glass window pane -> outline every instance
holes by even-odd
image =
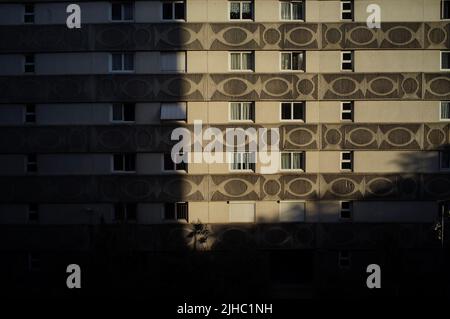
[[[133,104],[125,104],[124,107],[124,121],[134,121],[135,119],[135,105]]]
[[[293,118],[297,120],[299,120],[304,119],[303,108],[304,110],[303,103],[294,103],[293,108]]]
[[[165,20],[169,20],[173,18],[172,13],[172,6],[173,4],[168,2],[164,2],[162,6],[163,14],[163,19]]]
[[[240,53],[231,53],[231,69],[234,70],[240,70],[241,68],[240,57],[241,57]]]
[[[175,219],[175,204],[173,203],[166,203],[164,207],[164,218],[167,220],[171,220]]]
[[[450,119],[450,102],[442,102],[441,105],[441,118],[444,119]]]
[[[291,14],[290,7],[290,3],[288,2],[281,2],[281,19],[284,20],[290,20],[291,18],[290,12]]]
[[[231,103],[230,108],[230,116],[231,120],[240,120],[240,103]]]
[[[292,159],[293,169],[302,169],[303,167],[302,162],[303,154],[301,153],[293,153]]]
[[[123,170],[124,164],[122,155],[119,154],[115,154],[113,158],[114,169],[115,171],[119,171]]]
[[[243,2],[242,5],[242,19],[252,19],[252,4],[249,2]]]
[[[342,159],[345,160],[351,160],[351,153],[349,152],[343,152],[342,155]]]
[[[343,162],[341,165],[342,169],[346,170],[350,170],[352,168],[351,163],[352,162]]]
[[[123,114],[122,109],[123,105],[119,103],[114,103],[113,106],[113,121],[121,121],[123,120],[123,116],[121,115]]]
[[[282,106],[282,119],[284,120],[288,120],[292,119],[291,114],[291,103],[282,103],[281,108]]]
[[[445,19],[450,19],[450,1],[444,0],[443,5],[442,14],[442,18]]]
[[[290,169],[291,167],[291,153],[281,153],[281,168],[284,169]]]
[[[450,167],[450,152],[443,152],[441,158],[441,167],[447,169],[449,169]]]
[[[445,69],[450,69],[450,52],[443,52],[442,55],[442,67],[440,68]]]
[[[230,19],[240,19],[240,3],[236,2],[231,2],[230,5]]]
[[[124,54],[124,70],[128,70],[129,71],[134,70],[134,55],[132,54]]]
[[[252,103],[242,103],[242,119],[245,120],[251,120],[252,118]]]
[[[185,18],[185,14],[184,3],[175,3],[175,19],[184,20]]]
[[[250,53],[243,53],[242,56],[242,69],[245,70],[251,70],[252,68],[252,54]]]
[[[292,2],[292,11],[293,19],[296,20],[303,20],[303,3],[298,2],[294,2],[293,4]]]
[[[130,3],[126,3],[128,4],[123,4],[123,19],[126,20],[133,20],[133,5]]]
[[[112,54],[112,70],[122,70],[122,55],[120,54]]]
[[[125,170],[128,171],[134,171],[135,169],[135,155],[133,154],[126,154],[125,157]]]
[[[282,61],[281,62],[282,70],[290,70],[291,68],[291,54],[289,53],[282,53],[281,56]]]
[[[121,4],[112,4],[112,8],[111,6],[112,11],[111,12],[111,16],[112,20],[116,21],[118,20],[122,20],[122,9]]]
[[[343,10],[350,10],[352,9],[351,2],[343,2],[342,5]]]

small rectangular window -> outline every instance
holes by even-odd
[[[189,218],[188,203],[186,202],[178,202],[174,203],[165,203],[164,206],[164,220],[171,221],[184,221],[189,222]]]
[[[161,59],[160,64],[160,70],[163,72],[168,72],[181,73],[186,72],[186,52],[182,51],[177,51],[179,52],[161,52],[160,55]]]
[[[165,20],[185,20],[185,2],[183,1],[164,1],[162,4],[162,19]]]
[[[305,156],[304,152],[282,152],[281,155],[281,170],[304,170],[305,166]]]
[[[441,70],[448,71],[450,71],[450,51],[441,51]]]
[[[344,121],[353,121],[353,102],[349,101],[345,101],[347,102],[341,102],[341,120]]]
[[[339,251],[338,258],[338,267],[342,269],[346,269],[350,268],[351,264],[351,256],[350,252],[346,251]]]
[[[256,162],[255,153],[251,152],[232,152],[234,153],[230,153],[231,159],[230,171],[255,171],[255,164]]]
[[[114,154],[113,157],[113,171],[116,172],[135,172],[136,160],[136,155],[134,154]]]
[[[117,222],[136,222],[137,220],[137,204],[133,203],[118,203],[114,205],[114,220]]]
[[[26,169],[27,173],[33,173],[37,172],[38,168],[37,163],[37,158],[36,154],[28,154],[26,158]]]
[[[343,220],[350,220],[352,219],[353,203],[350,201],[341,201],[340,204],[340,219]]]
[[[35,58],[33,54],[26,54],[24,57],[24,73],[34,73],[35,71]]]
[[[445,120],[443,121],[450,120],[450,101],[444,101],[440,103],[440,120]]]
[[[230,1],[229,4],[229,16],[230,20],[252,20],[253,18],[253,2],[251,1]]]
[[[286,121],[292,120],[297,121],[305,121],[305,102],[282,102],[281,105],[281,120]]]
[[[450,151],[441,151],[440,154],[440,168],[445,171],[450,170]]]
[[[113,72],[133,72],[134,70],[134,54],[132,53],[112,53],[111,56],[111,65],[110,70]]]
[[[115,122],[134,122],[135,120],[135,104],[131,103],[114,103],[112,106],[113,109],[112,114],[112,121]]]
[[[444,20],[450,19],[450,0],[441,0],[441,19]]]
[[[183,153],[179,153],[178,156],[180,163],[175,163],[172,159],[171,153],[164,153],[164,168],[163,166],[164,171],[182,171],[187,172],[188,165],[186,155],[185,157]]]
[[[353,1],[351,0],[341,0],[341,20],[352,21],[353,21],[354,17],[353,12]]]
[[[36,123],[36,108],[35,104],[26,104],[25,109],[25,123],[28,124],[32,123]]]
[[[160,110],[160,119],[163,121],[186,121],[187,119],[187,107],[186,102],[174,102],[172,103],[161,103]]]
[[[254,121],[254,103],[252,102],[231,102],[230,105],[230,120],[233,121]]]
[[[29,204],[28,207],[28,221],[33,223],[39,221],[39,212],[38,205],[36,204]]]
[[[304,1],[281,1],[280,4],[280,12],[281,20],[290,20],[303,21],[304,19]]]
[[[352,171],[353,169],[353,152],[351,151],[343,151],[345,152],[341,152],[341,170],[344,171]]]
[[[254,57],[253,52],[230,52],[230,70],[234,70],[253,71],[254,65],[254,60],[253,62]]]
[[[134,7],[133,3],[129,2],[118,3],[114,2],[115,3],[111,3],[111,20],[115,22],[132,21],[133,21],[134,17]]]
[[[353,71],[354,64],[353,63],[353,55],[354,57],[353,51],[342,51],[341,54],[341,70],[344,71]]]
[[[24,5],[24,23],[29,24],[34,23],[35,21],[35,9],[34,4],[30,3]]]
[[[305,71],[305,61],[304,56],[305,56],[303,51],[299,52],[281,52],[281,70]]]

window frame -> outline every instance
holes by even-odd
[[[35,54],[24,54],[23,67],[23,73],[26,74],[35,74],[36,70],[36,67]],[[32,62],[27,62],[27,58],[30,58],[31,56]],[[27,71],[27,67],[31,67],[32,69],[32,71]]]
[[[24,3],[23,6],[24,11],[23,14],[23,24],[34,24],[35,22],[35,4],[33,3]],[[31,6],[32,10],[32,12],[27,12],[27,6]],[[31,21],[27,22],[26,19],[26,17],[32,17]]]
[[[343,72],[354,72],[354,51],[352,50],[346,50],[340,52],[341,57],[341,61],[340,70]],[[351,57],[351,59],[349,60],[345,60],[343,55],[348,53],[350,53]],[[344,69],[344,63],[350,63],[351,65],[351,69]]]
[[[281,151],[280,154],[280,171],[285,172],[285,171],[294,172],[305,172],[306,162],[306,155],[305,151]],[[290,154],[290,158],[291,168],[283,168],[282,165],[282,154]],[[293,168],[293,159],[294,153],[301,154],[301,168]]]
[[[136,153],[113,153],[111,157],[111,172],[115,174],[131,174],[136,173],[136,169],[137,159]],[[126,166],[127,155],[131,155],[135,157],[133,159],[134,161],[133,165],[134,169],[135,170],[126,170],[127,164]],[[122,156],[123,163],[122,165],[122,169],[118,170],[115,169],[115,157],[117,156]]]
[[[115,124],[130,123],[135,123],[136,121],[136,104],[134,103],[124,103],[118,102],[120,103],[113,103],[111,104],[110,113],[110,122]],[[133,120],[125,120],[125,109],[127,105],[133,107]],[[122,119],[120,120],[114,120],[114,107],[118,105],[122,106],[121,107],[121,113]]]
[[[111,2],[110,3],[110,13],[109,18],[110,22],[115,23],[125,23],[134,22],[135,20],[135,6],[134,1],[113,1]],[[115,5],[120,5],[121,11],[121,19],[119,20],[114,20],[113,17],[113,6]],[[125,12],[124,7],[125,5],[129,5],[131,6],[132,18],[130,19],[124,19]]]
[[[182,223],[185,222],[185,223],[189,223],[189,202],[185,201],[176,201],[178,202],[162,203],[164,204],[162,214],[162,218],[163,222]],[[166,218],[166,205],[173,205],[174,207],[174,218]],[[186,209],[186,218],[179,218],[179,214],[178,207],[179,204],[185,205]]]
[[[440,71],[450,71],[450,50],[441,50],[440,53]],[[443,58],[444,54],[448,54],[449,56],[449,65],[447,69],[444,69],[443,66]]]
[[[445,150],[447,151],[439,151],[439,167],[440,171],[442,171],[446,172],[450,171],[450,150]],[[443,167],[443,155],[446,153],[448,153],[449,160],[448,163],[449,164],[448,167]]]
[[[450,7],[450,0],[441,0],[440,11],[441,9],[440,16],[440,20],[444,21],[448,21],[450,20],[450,16],[447,18],[444,17],[444,12],[445,2],[447,2]]]
[[[352,101],[341,101],[340,104],[340,121],[345,122],[354,122],[354,102]],[[347,104],[351,105],[350,106],[350,110],[345,110],[343,106]],[[350,119],[344,119],[343,115],[345,114],[350,114]]]
[[[25,104],[25,107],[23,115],[24,116],[23,121],[23,123],[27,125],[32,124],[36,124],[37,117],[36,106],[36,105],[32,103],[29,103]],[[31,122],[28,117],[32,117],[33,119]],[[29,108],[33,108],[32,109],[30,112]]]
[[[227,15],[228,21],[254,21],[255,13],[254,5],[254,1],[252,0],[233,0],[231,1],[227,1],[228,3],[228,13]],[[240,6],[239,13],[240,18],[238,19],[232,19],[231,16],[231,4],[234,3],[239,3]],[[251,13],[251,18],[249,19],[243,19],[242,16],[243,11],[242,10],[242,4],[244,3],[250,3]]]
[[[159,52],[160,56],[160,72],[164,74],[182,74],[187,72],[187,52],[182,50],[177,50],[179,51],[161,51]],[[178,60],[177,54],[182,54],[180,53],[184,54],[184,69],[182,70],[167,70],[163,69],[163,65],[162,60],[163,62],[163,56],[175,55],[176,60]]]
[[[230,103],[229,101],[228,116],[228,121],[231,122],[250,123],[254,123],[255,121],[255,102],[251,101],[231,101]],[[231,114],[232,116],[231,108],[233,103],[237,103],[239,104],[240,112],[241,116],[243,113],[243,108],[244,104],[250,104],[251,108],[251,118],[249,119],[232,119]]]
[[[354,1],[352,0],[341,0],[340,3],[340,20],[343,21],[354,21]],[[344,9],[344,4],[345,4],[350,2],[351,8],[350,10]],[[352,18],[348,19],[344,18],[343,15],[345,13],[349,13],[350,11],[351,17]]]
[[[300,122],[305,123],[306,121],[306,101],[283,101],[281,102],[280,103],[280,113],[279,120],[283,122]],[[303,118],[301,119],[295,119],[293,118],[294,114],[294,105],[296,104],[301,104],[302,106],[302,110]],[[283,119],[283,104],[290,104],[291,112],[291,119]]]
[[[228,68],[230,72],[254,72],[255,66],[255,58],[254,51],[229,51],[228,58]],[[250,69],[242,69],[242,58],[244,54],[250,54],[251,60],[251,64]],[[231,58],[233,54],[239,54],[240,68],[238,69],[232,69],[232,58]]]
[[[188,116],[188,103],[184,101],[178,101],[174,102],[162,102],[160,103],[160,107],[159,118],[160,122],[187,122]],[[179,103],[184,105],[185,111],[185,117],[182,119],[162,119],[162,112],[164,105],[173,104],[177,104],[175,103]]]
[[[166,156],[171,156],[171,153],[163,153],[162,156],[162,172],[165,173],[169,173],[174,174],[172,173],[187,174],[188,172],[188,163],[183,162],[178,164],[174,162],[173,161],[170,157],[173,167],[172,169],[166,169]],[[182,165],[182,169],[178,169],[176,168],[180,165]],[[179,153],[180,156],[184,156],[184,153],[182,152]]]
[[[250,162],[249,162],[245,164],[251,168],[234,169],[233,167],[234,161],[234,154],[239,153],[237,154],[241,154],[241,159],[243,159],[242,153],[243,154],[253,154],[253,156],[256,160],[256,153],[254,152],[249,152],[245,151],[243,152],[236,151],[232,152],[228,152],[229,156],[231,156],[230,160],[229,169],[230,172],[247,172],[252,173],[256,172],[256,161],[254,163]],[[244,165],[244,161],[239,162],[243,168]]]
[[[182,0],[174,0],[172,1],[168,0],[164,0],[162,1],[161,2],[161,13],[160,20],[163,22],[186,22],[186,16],[187,10],[186,1]],[[183,4],[184,18],[182,19],[176,19],[175,16],[175,4],[177,3],[181,3]],[[164,4],[171,4],[172,18],[170,19],[165,19],[164,16]]]
[[[340,207],[339,220],[342,221],[352,221],[353,219],[353,201],[340,201],[339,203]],[[342,213],[345,212],[349,213],[349,217],[344,217],[343,218]],[[343,208],[343,203],[348,203],[349,207],[350,208]]]
[[[295,51],[280,51],[279,58],[279,68],[281,72],[300,72],[305,73],[306,71],[306,51],[297,50]],[[303,57],[302,63],[302,67],[299,69],[293,69],[293,54],[295,53],[302,53]],[[289,54],[290,56],[290,62],[291,68],[289,69],[283,69],[282,60],[283,62],[282,58],[283,54]]]
[[[138,221],[138,207],[137,203],[118,202],[120,203],[114,203],[114,222],[117,223],[137,223]],[[119,207],[124,210],[123,211],[123,219],[117,218],[117,208]],[[129,219],[129,212],[133,206],[132,210],[134,210],[135,218],[133,219]]]
[[[109,54],[109,73],[134,73],[135,71],[135,53],[133,52],[113,52]],[[121,56],[121,65],[122,69],[120,70],[113,70],[113,55],[117,55],[120,54]],[[129,70],[124,70],[125,64],[125,55],[131,55],[133,59],[133,69]]]
[[[290,21],[301,22],[305,22],[305,13],[306,1],[302,0],[287,1],[285,0],[283,1],[279,1],[279,17],[280,21]],[[301,3],[303,8],[303,17],[300,19],[294,19],[293,16],[293,3]],[[282,4],[284,3],[288,3],[290,8],[290,19],[283,19],[282,16]]]
[[[26,154],[25,161],[25,172],[28,174],[36,174],[38,171],[38,165],[37,154],[33,153],[31,154]],[[34,167],[34,169],[31,169],[30,171],[30,167]],[[31,158],[31,161],[30,158],[32,156],[35,158]]]
[[[341,151],[340,154],[340,171],[345,172],[353,172],[354,166],[354,156],[353,151]],[[345,163],[350,163],[351,167],[350,169],[343,168],[343,164]],[[350,154],[350,160],[345,159],[343,158],[343,154]]]
[[[444,104],[447,104],[450,110],[450,101],[440,101],[439,108],[439,120],[445,122],[450,121],[450,111],[449,114],[449,118],[442,118],[442,108]]]

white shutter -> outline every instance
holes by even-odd
[[[186,120],[186,103],[182,102],[177,102],[179,103],[162,103],[161,106],[161,120]]]
[[[229,206],[229,222],[254,222],[255,218],[255,204],[253,203],[240,203],[236,202],[234,203],[230,203]]]
[[[305,220],[305,203],[303,202],[280,202],[280,221],[283,222],[304,222]]]

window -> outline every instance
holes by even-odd
[[[353,121],[353,102],[349,101],[345,102],[341,102],[341,120],[344,121]]]
[[[173,103],[161,103],[161,109],[160,119],[164,121],[165,120],[167,120],[186,121],[187,117],[187,109],[186,102],[175,102]]]
[[[342,52],[341,53],[341,70],[344,71],[353,71],[353,52],[351,51],[344,51]]]
[[[135,172],[135,168],[136,156],[135,154],[114,154],[113,157],[113,171],[118,172]]]
[[[253,203],[237,202],[230,202],[229,205],[229,222],[242,223],[254,222],[255,220],[255,204]]]
[[[134,54],[132,53],[114,53],[112,54],[111,55],[111,63],[110,70],[113,72],[130,72],[134,71]]]
[[[441,51],[441,70],[450,71],[450,51]]]
[[[441,19],[450,19],[450,0],[441,0]]]
[[[305,111],[304,102],[282,102],[281,105],[281,120],[291,120],[300,121],[298,120],[304,121],[305,119]]]
[[[114,103],[112,107],[112,121],[115,122],[134,122],[135,120],[135,104],[131,103]]]
[[[35,71],[35,58],[33,54],[26,54],[24,58],[24,72],[27,73],[34,73]]]
[[[230,20],[249,20],[253,19],[253,5],[252,1],[230,1],[229,4],[229,12],[230,12],[229,16]]]
[[[248,171],[255,171],[255,153],[247,152],[235,152],[231,153],[231,165],[230,169],[233,171],[241,170]]]
[[[36,109],[35,104],[26,104],[25,109],[25,123],[35,123],[36,121]]]
[[[344,20],[353,21],[353,1],[351,0],[341,0],[341,20]]]
[[[441,151],[440,154],[440,166],[441,170],[450,170],[450,151]]]
[[[37,166],[37,158],[36,154],[28,154],[26,158],[26,172],[29,173],[33,173],[37,172],[38,167]]]
[[[111,20],[114,21],[132,21],[134,18],[134,8],[132,3],[128,3],[127,2],[123,3],[112,3],[111,6]]]
[[[185,20],[185,5],[184,1],[164,1],[162,4],[162,19],[165,20]]]
[[[160,58],[161,56],[160,70],[163,72],[186,72],[186,52],[182,51],[178,51],[180,52],[161,52]]]
[[[35,272],[40,271],[40,256],[37,254],[33,253],[29,253],[28,256],[28,271],[31,272]]]
[[[164,165],[163,167],[164,171],[183,171],[187,172],[187,168],[188,164],[186,160],[184,158],[180,163],[176,163],[172,160],[171,153],[164,153]],[[178,157],[183,158],[184,153],[180,153]]]
[[[176,221],[179,220],[189,222],[188,202],[178,202],[176,203],[165,203],[164,208],[164,214],[163,216],[164,220],[172,221]]]
[[[305,220],[305,202],[297,202],[285,201],[281,201],[280,203],[280,207],[279,214],[280,222],[304,222]]]
[[[353,168],[353,152],[351,151],[344,151],[346,152],[341,152],[341,170],[344,171],[351,171]]]
[[[233,121],[254,121],[254,103],[252,102],[231,102],[230,105],[230,120]]]
[[[117,222],[135,222],[137,219],[137,205],[134,203],[118,203],[114,205],[114,220]]]
[[[281,170],[304,170],[304,152],[282,152],[281,155]]]
[[[304,71],[305,69],[304,52],[282,52],[281,55],[281,70],[300,70]]]
[[[341,201],[340,204],[340,219],[343,220],[351,220],[352,218],[353,203],[350,201]]]
[[[252,71],[253,69],[253,53],[251,52],[231,52],[230,55],[230,70],[243,70]]]
[[[280,4],[280,12],[281,20],[304,20],[304,1],[281,1]]]
[[[445,102],[441,102],[440,107],[440,119],[443,120],[450,120],[450,101],[443,101]]]
[[[28,221],[31,222],[38,222],[39,220],[39,214],[38,205],[36,204],[29,204],[28,207]]]
[[[346,269],[350,268],[351,264],[351,256],[350,252],[346,251],[339,251],[338,258],[338,264],[339,268],[344,269]]]
[[[34,23],[35,21],[35,15],[34,4],[29,3],[24,5],[24,23]]]

